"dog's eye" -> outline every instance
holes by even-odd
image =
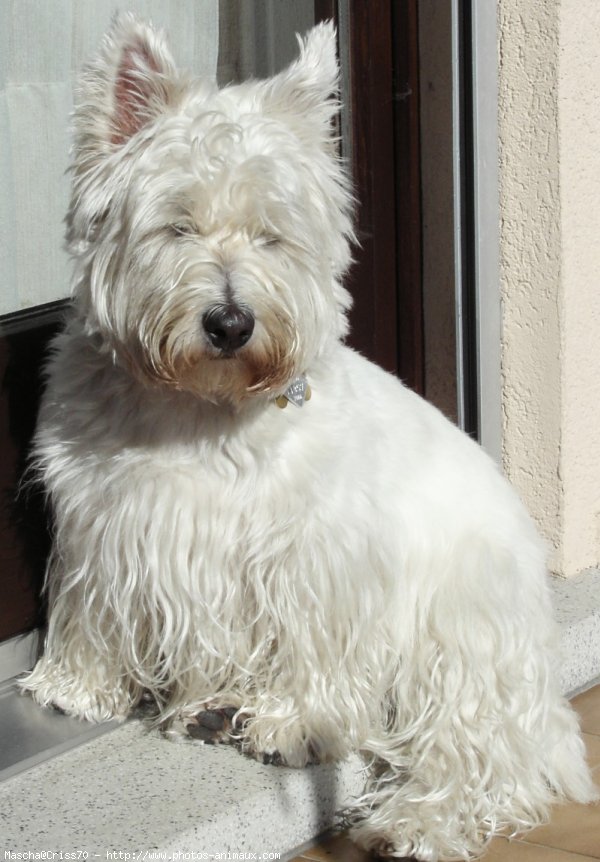
[[[281,241],[280,237],[274,235],[268,234],[270,235],[263,235],[260,239],[260,245],[267,247],[273,247],[279,245]]]
[[[173,224],[169,225],[171,232],[178,236],[188,236],[196,234],[197,230],[193,224],[184,222],[178,222]]]

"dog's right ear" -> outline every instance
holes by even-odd
[[[115,16],[109,31],[103,41],[99,55],[85,70],[76,91],[76,105],[74,114],[75,152],[76,167],[93,167],[94,162],[123,145],[167,108],[175,97],[177,90],[177,73],[163,33],[143,23],[130,13]]]
[[[104,38],[99,54],[84,70],[75,93],[72,158],[73,192],[67,219],[67,246],[74,253],[86,246],[87,242],[95,237],[111,208],[116,185],[110,181],[115,168],[110,159],[157,118],[178,102],[184,87],[171,56],[163,33],[140,21],[131,13],[115,16],[111,28]]]

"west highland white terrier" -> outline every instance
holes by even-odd
[[[523,830],[544,820],[553,799],[591,800],[594,794],[575,715],[559,693],[553,670],[555,640],[542,544],[521,504],[489,458],[435,409],[343,343],[351,300],[341,281],[351,260],[352,198],[331,126],[339,107],[334,29],[319,24],[301,41],[298,61],[271,79],[224,87],[178,73],[161,33],[125,14],[116,19],[98,57],[82,76],[74,116],[73,183],[67,237],[74,264],[74,310],[64,332],[55,339],[35,444],[35,462],[53,505],[55,531],[48,576],[50,615],[44,655],[23,684],[38,701],[89,721],[125,718],[147,692],[156,700],[161,724],[201,738],[235,738],[243,751],[298,767],[359,752],[368,766],[367,787],[351,814],[352,836],[362,846],[388,856],[414,855],[424,860],[466,859],[480,853],[494,832]]]

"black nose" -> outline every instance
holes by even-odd
[[[249,309],[241,307],[234,303],[223,305],[216,305],[205,312],[202,318],[203,326],[209,340],[213,346],[227,353],[232,353],[248,342],[254,330],[255,320]]]

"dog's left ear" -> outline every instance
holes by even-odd
[[[283,113],[293,113],[308,119],[312,118],[329,124],[330,120],[339,111],[339,68],[337,58],[336,29],[330,20],[313,27],[304,38],[298,37],[300,52],[299,58],[286,69],[269,81],[265,106]]]

